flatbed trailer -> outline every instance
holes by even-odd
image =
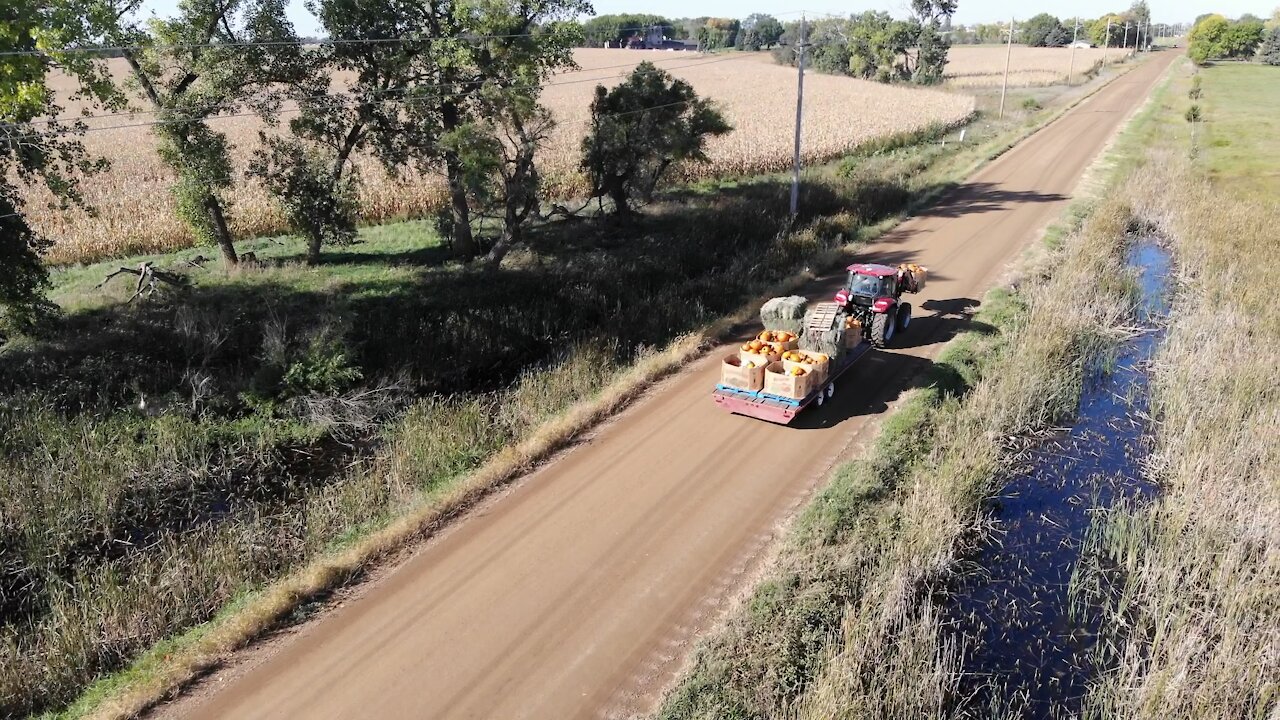
[[[801,400],[794,400],[758,392],[750,392],[718,384],[712,394],[713,400],[723,409],[729,412],[784,425],[789,424],[801,411],[814,404],[821,405],[835,393],[835,381],[871,350],[872,344],[864,339],[856,346],[847,350],[843,358],[837,363],[833,363],[827,378],[812,392]]]

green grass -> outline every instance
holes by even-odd
[[[222,271],[215,249],[205,247],[188,249],[171,253],[132,256],[89,264],[56,268],[51,273],[51,299],[67,311],[79,311],[118,303],[128,298],[133,292],[135,276],[125,275],[114,278],[105,288],[96,288],[108,274],[122,267],[134,268],[145,262],[153,262],[157,267],[179,269],[197,286],[275,282],[286,275],[291,286],[304,291],[321,291],[339,284],[359,292],[374,292],[390,280],[403,280],[426,268],[446,266],[448,253],[429,221],[409,221],[361,228],[354,244],[325,248],[321,271],[305,267],[306,242],[298,236],[253,239],[237,243],[238,253],[253,252],[265,270],[248,270],[230,275]],[[191,266],[191,261],[204,257],[203,269]]]
[[[1247,63],[1222,63],[1202,69],[1205,113],[1212,120],[1206,124],[1205,162],[1212,178],[1232,188],[1234,193],[1247,193],[1258,198],[1273,198],[1280,181],[1280,92],[1280,67]]]

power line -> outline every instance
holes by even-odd
[[[179,124],[192,121],[212,121],[261,116],[259,112],[243,112],[207,116],[182,116],[146,122],[111,125],[83,129],[84,133]],[[538,85],[511,86],[502,90],[508,92],[536,88],[545,88],[586,83],[625,77],[630,73],[623,73],[608,77],[584,79]],[[668,68],[655,68],[651,73],[705,66],[735,60],[748,59],[752,56],[744,54]],[[464,97],[470,93],[446,93],[424,98],[402,98],[394,100],[405,104],[414,104],[449,97]],[[82,133],[74,130],[65,130],[54,133],[33,133],[5,138],[10,141],[18,141],[38,138],[46,136],[59,136]],[[302,112],[303,108],[282,108],[277,114]],[[337,96],[327,95],[319,95],[301,99],[322,99]],[[22,127],[20,124],[8,127]]]
[[[162,113],[165,109],[151,109],[119,113],[106,113],[66,116],[31,121],[23,123],[0,123],[0,129],[8,129],[38,125],[53,125],[65,122],[114,118],[137,117]],[[287,96],[278,99],[288,102],[297,102],[334,97],[344,97],[361,98],[362,96],[349,93],[327,93],[307,96]],[[582,68],[566,71],[552,77],[636,67],[637,63],[636,62],[593,68]],[[571,81],[544,83],[541,87],[550,87],[554,86],[613,79],[623,75],[611,75],[597,78],[587,78]],[[415,85],[413,89],[456,87],[476,85],[476,81]],[[687,67],[695,67],[701,64],[712,64],[720,60],[679,66],[667,67],[658,66],[657,71],[675,70]],[[384,90],[373,90],[372,94],[377,95],[407,92],[406,88],[395,88]],[[685,58],[668,58],[651,62],[668,62]],[[529,84],[520,87],[535,87]]]
[[[458,40],[469,41],[499,39],[510,39],[537,36],[535,32],[504,34],[476,34],[453,37],[346,38],[328,38],[310,42],[304,40],[223,42],[202,43],[150,44],[76,47],[47,50],[20,50],[0,52],[0,57],[17,56],[35,56],[46,57],[59,54],[99,54],[118,53],[128,50],[181,50],[216,48],[243,48],[266,47],[311,46],[319,47],[341,45],[383,44],[406,43],[426,43]],[[651,30],[655,25],[618,28],[612,32],[623,33]]]

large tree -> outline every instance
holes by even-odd
[[[458,158],[462,182],[481,215],[498,214],[502,228],[485,261],[495,268],[511,248],[523,241],[524,228],[539,206],[540,177],[535,158],[553,127],[550,113],[538,103],[543,85],[556,70],[573,66],[572,48],[581,42],[580,30],[571,18],[590,9],[588,4],[571,0],[505,1],[483,3],[474,17],[473,36],[480,39],[474,59],[478,80],[466,106],[466,120],[456,127],[444,129],[443,149]]]
[[[779,43],[784,31],[783,25],[774,17],[770,15],[757,14],[748,19],[754,19],[751,28],[759,42],[761,47],[768,49]]]
[[[1250,59],[1256,54],[1265,34],[1264,25],[1260,19],[1254,18],[1243,18],[1230,25],[1221,49],[1222,57],[1234,59]]]
[[[470,259],[477,253],[465,165],[455,146],[440,140],[482,117],[488,106],[479,101],[481,91],[494,86],[516,89],[537,87],[555,71],[574,66],[572,47],[581,38],[567,21],[592,9],[587,0],[435,0],[389,3],[385,0],[334,0],[355,9],[350,24],[354,37],[414,37],[426,44],[420,51],[405,49],[403,112],[396,122],[375,128],[370,139],[385,165],[394,170],[412,161],[424,172],[445,171],[449,192],[449,205],[442,224],[451,236],[451,246],[458,259]]]
[[[1023,23],[1020,29],[1021,41],[1028,46],[1036,47],[1058,46],[1066,43],[1061,40],[1066,32],[1060,20],[1056,17],[1047,13],[1042,13],[1032,17]]]
[[[698,96],[687,82],[674,78],[647,61],[641,63],[624,82],[611,89],[598,85],[591,107],[591,128],[583,143],[582,164],[592,182],[592,197],[612,199],[615,214],[626,215],[632,213],[631,199],[649,197],[665,172],[675,163],[686,160],[705,160],[706,138],[727,133],[732,129],[711,102]]]
[[[740,29],[740,23],[737,19],[725,18],[708,18],[702,27],[698,29],[696,37],[701,50],[714,50],[735,47]]]
[[[1100,47],[1121,47],[1126,37],[1126,24],[1131,28],[1128,37],[1132,37],[1132,21],[1123,15],[1109,14],[1101,17],[1088,26],[1088,38],[1096,45]]]
[[[811,64],[816,70],[887,82],[908,80],[923,84],[937,83],[942,80],[950,44],[942,29],[956,6],[954,2],[935,0],[913,0],[912,5],[914,16],[905,20],[896,19],[886,12],[869,11],[844,18],[830,18],[818,20],[809,26],[808,49]],[[779,62],[795,63],[795,53],[783,51],[773,53]]]
[[[1202,64],[1212,59],[1233,58],[1250,58],[1255,55],[1264,37],[1264,27],[1262,22],[1257,19],[1232,22],[1220,15],[1212,15],[1203,18],[1193,27],[1189,36],[1189,45],[1188,54],[1195,63]]]
[[[273,99],[261,92],[277,83],[290,82],[304,70],[297,36],[285,15],[285,0],[180,0],[175,17],[150,21],[146,27],[125,20],[109,34],[113,42],[119,45],[145,101],[153,113],[159,156],[178,175],[173,190],[181,217],[198,240],[217,244],[226,266],[239,264],[226,214],[229,194],[237,178],[230,159],[231,145],[225,133],[214,128],[209,121]],[[142,0],[111,0],[118,17],[126,18],[139,9]]]
[[[113,17],[95,3],[75,0],[6,0],[0,10],[0,342],[8,332],[27,330],[53,309],[43,296],[48,280],[40,255],[50,244],[27,223],[19,185],[43,183],[61,203],[80,203],[77,178],[104,166],[89,159],[77,137],[85,129],[83,123],[63,120],[61,102],[46,79],[56,69],[77,80],[80,99],[115,110],[123,103],[101,64],[93,55],[68,48],[94,40]]]
[[[396,172],[408,161],[402,147],[385,140],[415,129],[433,138],[438,133],[427,127],[406,128],[402,118],[405,99],[420,70],[413,67],[413,58],[432,50],[424,32],[402,33],[397,42],[361,42],[360,38],[384,38],[409,26],[396,4],[383,1],[313,0],[309,5],[332,42],[300,50],[304,71],[274,91],[282,98],[293,97],[298,113],[287,123],[288,136],[265,136],[251,168],[283,206],[294,228],[308,237],[307,262],[319,262],[322,245],[347,243],[354,237],[358,206],[356,199],[358,183],[354,162],[357,153],[380,149],[386,166]],[[274,125],[280,116],[269,112],[264,119]],[[335,81],[338,76],[350,77],[346,87]]]

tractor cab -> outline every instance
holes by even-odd
[[[898,270],[889,266],[873,264],[855,264],[848,267],[849,274],[845,286],[837,293],[836,302],[845,306],[855,305],[862,307],[886,304],[878,301],[886,300],[891,303],[899,297],[901,290],[898,286]]]
[[[836,293],[835,302],[852,318],[857,321],[862,333],[878,347],[885,347],[896,332],[905,331],[910,323],[912,310],[909,303],[899,302],[903,292],[917,292],[923,283],[924,269],[914,270],[915,266],[894,267],[877,264],[855,264],[848,267],[849,274],[845,285]]]
[[[846,287],[851,298],[860,305],[871,305],[875,299],[883,297],[896,297],[896,273],[883,274],[878,272],[867,272],[864,266],[854,266],[850,271]]]

